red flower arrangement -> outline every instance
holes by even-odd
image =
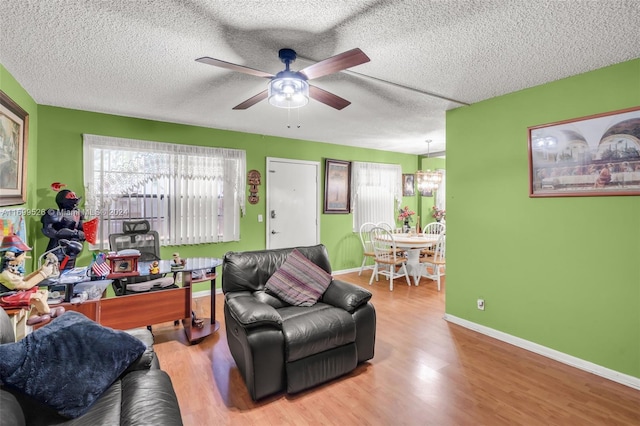
[[[415,215],[415,211],[410,210],[408,206],[403,207],[405,208],[399,210],[398,221],[407,222],[411,222],[412,220],[412,216]]]
[[[434,206],[433,205],[432,210],[433,210],[432,217],[439,221],[445,218],[446,214],[446,211],[443,209],[439,209],[438,207]]]

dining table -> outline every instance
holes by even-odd
[[[405,250],[407,254],[407,260],[406,264],[408,272],[414,278],[414,285],[417,285],[422,275],[421,270],[422,267],[420,263],[420,253],[422,249],[429,248],[437,243],[439,236],[438,234],[406,233],[394,233],[392,235],[397,248]]]

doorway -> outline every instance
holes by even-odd
[[[267,157],[267,185],[266,204],[267,210],[266,233],[267,249],[272,249],[314,245],[319,243],[320,167],[320,162],[315,162]]]

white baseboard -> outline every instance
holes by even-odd
[[[337,275],[349,273],[354,272],[358,272],[360,271],[360,267],[358,267],[354,268],[336,271],[332,271],[332,275]],[[374,267],[371,265],[367,265],[364,269],[368,268],[372,269]]]
[[[538,354],[562,363],[591,373],[624,385],[640,390],[640,378],[624,374],[558,351],[508,334],[446,313],[443,318],[447,321],[488,336]]]

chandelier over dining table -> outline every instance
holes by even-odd
[[[440,172],[427,169],[426,171],[418,170],[416,173],[416,182],[418,190],[422,193],[437,190],[439,185],[442,181],[442,175]],[[428,145],[428,150],[426,158],[429,158],[429,145],[432,141],[430,140],[425,141]]]
[[[417,187],[420,192],[430,192],[437,189],[442,180],[442,174],[436,171],[427,170],[423,171],[418,170],[416,174]]]

